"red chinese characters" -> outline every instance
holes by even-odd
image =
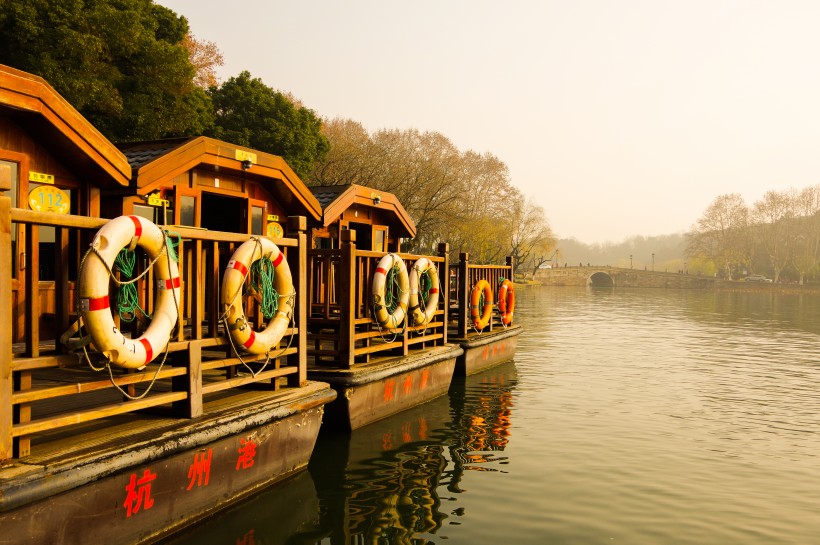
[[[189,484],[186,490],[191,490],[195,483],[197,487],[202,486],[207,486],[209,482],[212,454],[213,449],[209,449],[207,453],[203,452],[195,453],[194,460],[189,468],[188,473]]]
[[[240,441],[239,456],[236,463],[236,470],[243,469],[247,469],[253,466],[257,445],[253,440],[241,438]]]
[[[150,497],[151,489],[151,484],[157,477],[156,473],[151,473],[149,469],[146,469],[141,477],[137,479],[137,473],[131,475],[129,484],[125,487],[126,493],[126,498],[123,504],[127,511],[126,517],[130,517],[142,508],[149,509],[154,505],[154,500]]]

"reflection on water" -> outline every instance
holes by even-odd
[[[614,543],[680,545],[719,544],[800,545],[818,542],[820,525],[820,299],[790,295],[660,290],[536,288],[519,290],[516,318],[525,326],[514,362],[454,383],[449,395],[354,432],[320,437],[309,470],[178,538],[179,543],[269,544],[605,544]]]
[[[309,468],[316,484],[321,507],[321,524],[328,537],[319,543],[429,543],[437,535],[442,536],[442,527],[457,524],[447,519],[464,516],[465,509],[457,495],[464,492],[462,485],[467,471],[499,472],[507,460],[501,453],[509,440],[512,401],[511,392],[516,382],[514,364],[508,363],[482,374],[455,381],[448,395],[352,433],[321,436]]]

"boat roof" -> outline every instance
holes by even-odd
[[[415,224],[396,196],[390,192],[379,190],[356,184],[347,184],[343,185],[319,186],[309,187],[320,204],[323,212],[322,224],[325,228],[339,219],[346,210],[355,205],[376,209],[384,213],[385,217],[394,219],[389,224],[395,234],[402,238],[413,238],[416,234],[416,228]],[[375,204],[378,196],[379,203]]]
[[[282,157],[203,136],[117,144],[128,159],[133,171],[132,184],[139,194],[147,194],[172,182],[175,177],[197,167],[204,167],[238,176],[261,183],[291,215],[304,215],[315,220],[321,220],[321,206],[312,193]],[[253,166],[249,169],[243,169],[243,159],[252,157]]]
[[[45,147],[57,158],[73,170],[105,184],[110,181],[111,186],[128,186],[132,174],[130,165],[122,152],[102,134],[41,77],[0,64],[0,115],[13,119],[39,143]]]

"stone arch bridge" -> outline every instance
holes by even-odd
[[[693,289],[713,288],[716,278],[694,275],[612,267],[582,266],[580,267],[560,267],[549,269],[539,269],[534,280],[544,285],[555,286],[589,286],[612,287],[662,288]]]

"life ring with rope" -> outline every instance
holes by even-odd
[[[431,320],[434,314],[437,309],[439,297],[439,281],[437,268],[433,262],[427,257],[422,257],[415,261],[409,274],[409,312],[412,319],[413,325],[419,326],[428,324]],[[427,293],[427,299],[425,302],[420,284],[425,273],[432,284]],[[424,308],[420,307],[424,302]]]
[[[499,287],[498,298],[498,309],[501,316],[501,321],[503,325],[507,326],[512,323],[515,306],[515,301],[514,284],[508,279],[504,279]]]
[[[409,297],[409,281],[406,267],[401,257],[392,253],[388,253],[379,262],[373,277],[372,291],[373,311],[376,320],[381,327],[397,328],[404,320],[407,312]],[[394,287],[399,290],[398,301],[395,301]],[[392,286],[388,286],[388,276],[390,274]]]
[[[88,253],[83,260],[78,280],[78,290],[79,314],[95,348],[107,357],[111,363],[127,368],[142,369],[166,348],[179,317],[180,281],[177,262],[169,258],[165,233],[152,222],[142,217],[132,215],[118,217],[105,224],[96,234],[89,251],[100,259],[90,259]],[[110,310],[109,289],[112,266],[120,251],[125,248],[133,251],[138,246],[143,249],[151,260],[158,294],[150,324],[143,334],[135,339],[125,337],[115,325],[113,316]]]
[[[263,237],[254,237],[242,244],[234,251],[223,274],[220,299],[222,311],[222,318],[234,344],[240,346],[248,353],[258,355],[267,353],[282,339],[290,322],[294,295],[291,271],[284,255],[272,241]],[[268,320],[266,327],[262,331],[256,332],[247,321],[244,311],[243,287],[253,264],[264,258],[269,259],[274,269],[273,288],[278,295],[278,307],[273,318]]]
[[[474,328],[478,330],[483,330],[489,323],[491,319],[493,306],[493,295],[492,290],[489,284],[485,279],[480,279],[474,286],[471,292],[470,303],[471,316]],[[479,312],[482,296],[483,298],[483,304],[482,313]]]

